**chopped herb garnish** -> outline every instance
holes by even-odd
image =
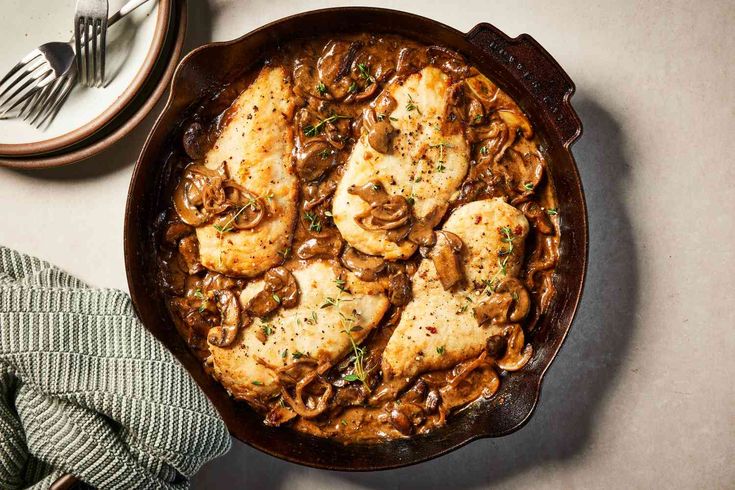
[[[437,172],[442,173],[445,171],[446,167],[441,163],[436,167]]]
[[[300,358],[304,357],[304,354],[299,351],[296,351],[292,353],[292,358],[296,360],[300,359]]]
[[[482,114],[478,114],[473,118],[473,122],[476,123],[482,122],[483,116]]]
[[[365,80],[368,85],[372,84],[375,81],[373,77],[370,73],[369,68],[368,66],[362,63],[358,63],[358,69],[360,73],[360,76]]]
[[[553,208],[549,209],[546,210],[548,211],[546,211],[548,215],[553,216],[557,215],[558,213],[557,209]]]
[[[532,183],[526,183],[522,186],[525,187],[523,188],[530,191],[534,189],[534,187]]]
[[[409,101],[406,105],[406,109],[407,111],[411,111],[415,110],[420,114],[422,113],[409,93],[408,96]]]
[[[341,331],[348,336],[353,349],[354,364],[353,365],[353,374],[344,375],[343,379],[348,382],[357,381],[361,381],[369,393],[371,391],[367,381],[367,376],[370,371],[365,371],[364,364],[365,349],[363,347],[359,347],[355,342],[351,334],[346,330]]]
[[[349,116],[337,115],[333,115],[321,120],[317,124],[313,125],[311,124],[304,127],[304,133],[307,137],[311,137],[315,136],[321,132],[325,124],[333,122],[339,119],[349,119]]]
[[[319,83],[316,88],[320,95],[325,95],[327,91],[327,88],[324,83],[320,82]]]
[[[258,386],[263,386],[263,383],[260,381],[259,381],[255,380],[257,381],[252,381],[252,384]]]
[[[261,324],[261,329],[265,336],[267,337],[273,334],[275,330],[273,328],[270,324],[266,323]]]
[[[319,157],[323,160],[326,160],[332,153],[332,152],[329,148],[325,148],[318,153]]]
[[[335,282],[338,289],[344,292],[345,290],[346,292],[346,281],[338,278],[333,281]]]
[[[438,162],[440,163],[444,163],[444,149],[446,148],[450,148],[453,146],[443,141],[437,144],[431,145],[430,144],[430,148],[436,148],[438,147],[440,151]]]
[[[345,419],[341,419],[340,423],[344,426],[347,426],[347,421]]]
[[[326,211],[325,210],[324,215],[328,217],[333,217],[333,213],[330,211]]]
[[[482,146],[480,149],[480,153],[483,155],[487,155],[488,153],[488,148],[486,146]]]
[[[436,352],[440,355],[444,355],[445,351],[445,346],[442,345],[442,346],[436,348]]]
[[[273,295],[272,293],[272,297],[276,303],[280,304],[281,303],[281,299],[278,294],[274,293]]]
[[[278,250],[278,254],[282,256],[285,260],[287,258],[290,252],[290,247],[287,247],[283,249],[279,251]]]
[[[406,199],[409,205],[414,205],[415,203],[415,199],[413,195],[411,195]]]
[[[311,212],[306,212],[304,216],[309,223],[309,230],[313,232],[321,232],[322,226],[320,221],[317,215]]]
[[[284,349],[281,354],[281,356],[283,359],[287,358],[288,353],[288,349]]]
[[[349,93],[356,91],[357,87],[356,83],[353,81],[349,87],[348,90]]]

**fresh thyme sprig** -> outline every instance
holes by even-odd
[[[415,110],[420,114],[422,114],[411,95],[412,94],[408,94],[408,98],[409,100],[406,105],[406,109],[407,111],[411,111]]]
[[[314,213],[310,212],[306,212],[304,216],[309,223],[309,230],[313,232],[317,232],[317,233],[321,232],[322,226],[318,216]]]
[[[358,69],[360,73],[360,76],[365,80],[368,85],[372,84],[375,80],[373,76],[370,74],[369,67],[363,63],[359,63],[358,65]]]
[[[308,137],[312,137],[318,135],[323,129],[325,124],[333,122],[339,119],[349,119],[349,116],[339,115],[336,114],[320,120],[317,124],[313,125],[311,124],[304,127],[304,134]]]

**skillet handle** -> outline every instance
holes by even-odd
[[[75,489],[80,481],[75,476],[70,474],[67,474],[60,477],[50,486],[50,490],[71,490]]]
[[[569,147],[582,133],[582,123],[570,103],[570,99],[575,91],[575,85],[563,69],[543,47],[528,34],[522,34],[515,38],[510,38],[489,23],[482,23],[477,25],[465,35],[468,41],[500,64],[507,67],[510,74],[516,82],[521,84],[548,115],[559,138],[565,147]]]

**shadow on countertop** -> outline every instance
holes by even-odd
[[[98,178],[128,167],[132,168],[155,121],[162,110],[168,97],[167,90],[147,116],[132,131],[110,147],[98,154],[81,162],[55,168],[32,170],[15,170],[29,177],[45,180],[66,181],[78,181]],[[195,0],[186,2],[188,17],[186,37],[182,51],[182,57],[195,48],[211,41],[212,14],[210,4],[206,1]]]
[[[574,99],[586,132],[573,149],[585,187],[590,223],[590,244],[589,267],[584,295],[573,327],[557,359],[547,374],[538,408],[526,427],[508,437],[477,441],[444,457],[406,468],[375,473],[323,473],[317,478],[334,482],[335,487],[446,489],[451,481],[451,488],[476,488],[503,481],[538,466],[566,461],[582,453],[591,442],[598,414],[611,394],[636,325],[635,314],[638,302],[637,249],[624,197],[631,166],[626,157],[626,140],[622,129],[611,115],[597,103],[581,94]],[[214,488],[226,482],[230,484],[241,483],[251,488],[283,488],[317,470],[297,466],[275,459],[236,441],[230,453],[208,465],[194,480],[193,488]]]

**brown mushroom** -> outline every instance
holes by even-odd
[[[182,145],[187,155],[194,160],[200,160],[205,156],[210,144],[207,132],[200,122],[195,121],[188,126],[183,133],[182,138]]]
[[[322,138],[311,140],[299,147],[296,156],[296,171],[301,178],[307,181],[314,181],[321,177],[332,168],[337,165],[337,157],[338,153]]]
[[[507,371],[516,371],[524,367],[528,362],[532,356],[533,352],[533,347],[529,344],[525,344],[525,338],[523,330],[520,324],[512,324],[505,328],[504,333],[507,339],[507,348],[504,356],[496,361],[498,367]]]
[[[380,153],[385,154],[389,153],[391,148],[392,139],[396,129],[386,120],[379,120],[372,124],[368,131],[368,141],[371,147]]]
[[[494,324],[501,324],[520,321],[526,317],[530,310],[530,295],[519,279],[512,277],[506,277],[496,287],[493,294],[486,300],[477,304],[473,309],[474,315],[479,325]]]
[[[335,191],[338,183],[332,179],[328,179],[320,183],[310,183],[304,187],[304,198],[303,207],[304,211],[310,211],[326,201],[328,201]]]
[[[266,415],[263,422],[265,426],[273,427],[277,427],[291,421],[299,415],[295,411],[288,407],[281,406],[280,404],[275,404]]]
[[[396,306],[404,306],[411,300],[412,294],[412,287],[410,279],[405,272],[399,271],[389,277],[388,288],[389,299],[391,303]]]
[[[513,298],[508,294],[494,294],[484,301],[480,302],[473,307],[474,316],[479,325],[494,324],[500,324],[508,322],[509,311],[513,302]]]
[[[509,313],[508,318],[511,322],[516,322],[520,321],[526,317],[530,310],[531,300],[528,292],[519,279],[512,277],[507,277],[501,282],[500,282],[495,290],[495,294],[500,295],[509,295],[512,300],[512,308]]]
[[[507,346],[507,341],[505,337],[501,335],[492,335],[487,339],[486,346],[486,350],[489,357],[496,359],[503,357],[505,353]]]
[[[352,247],[347,247],[342,255],[341,260],[342,264],[356,275],[361,280],[370,282],[376,280],[378,276],[386,267],[386,263],[382,257],[368,255],[363,253]]]
[[[554,231],[552,224],[545,210],[535,201],[527,201],[520,206],[520,209],[532,224],[537,231],[545,235],[551,235]]]
[[[217,306],[221,315],[221,324],[209,330],[207,338],[209,343],[218,347],[225,347],[231,345],[237,336],[240,325],[240,307],[236,296],[231,290],[226,290],[218,292],[218,297]]]
[[[436,242],[436,235],[431,225],[424,220],[417,220],[412,226],[408,236],[408,240],[422,247],[432,247]]]
[[[448,290],[463,279],[463,273],[460,259],[463,246],[463,242],[456,234],[446,231],[440,231],[436,232],[436,243],[430,253],[430,257],[434,264],[438,277],[444,289]]]
[[[353,185],[348,188],[348,192],[359,197],[370,205],[376,205],[384,201],[389,197],[384,187],[380,181],[376,180],[372,180],[360,186]]]
[[[223,185],[228,201],[232,203],[234,207],[228,214],[222,216],[217,224],[221,226],[230,226],[239,230],[247,230],[255,228],[263,221],[267,214],[269,209],[266,200],[250,191],[243,186],[233,181],[229,180],[223,183]]]
[[[183,222],[192,226],[201,226],[207,219],[207,215],[198,208],[195,203],[197,194],[201,192],[197,186],[197,182],[185,175],[181,180],[174,192],[173,197],[174,208],[177,213]]]
[[[338,234],[331,234],[325,237],[319,237],[309,238],[296,249],[296,256],[300,259],[305,260],[315,258],[333,258],[338,256],[341,250],[343,243]]]
[[[204,185],[202,189],[202,201],[203,207],[209,215],[215,215],[224,212],[229,206],[223,186],[223,178],[218,176],[210,179]]]
[[[194,229],[188,224],[181,222],[177,221],[170,224],[166,229],[164,235],[164,240],[168,245],[175,246],[180,239],[195,232]]]
[[[372,205],[369,210],[359,214],[355,217],[356,223],[365,230],[394,230],[403,228],[410,223],[411,215],[410,208],[405,197],[399,195],[395,195],[377,204]]]
[[[189,274],[196,274],[204,269],[204,268],[199,260],[199,251],[198,247],[199,243],[196,235],[191,234],[179,240],[178,250],[186,265]]]

